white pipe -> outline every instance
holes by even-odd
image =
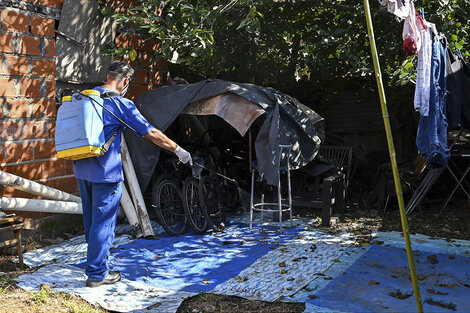
[[[133,236],[134,238],[138,238],[142,237],[142,230],[139,224],[139,222],[135,209],[128,192],[126,187],[124,183],[122,183],[122,193],[121,200],[120,202],[124,212],[132,229]]]
[[[0,205],[3,210],[26,211],[52,213],[82,214],[83,214],[81,203],[51,200],[44,200],[20,198],[1,197],[1,201]]]
[[[80,203],[81,201],[80,197],[75,196],[57,189],[43,185],[21,177],[2,171],[0,171],[0,184],[8,187],[12,187],[19,190],[23,191],[49,199],[56,200],[76,202]]]
[[[123,167],[124,171],[129,187],[129,191],[132,198],[134,202],[137,216],[139,220],[142,231],[142,235],[145,237],[150,236],[154,236],[153,228],[152,228],[146,207],[144,201],[143,197],[132,162],[130,154],[123,134],[122,135],[122,143],[121,150]]]

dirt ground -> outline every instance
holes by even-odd
[[[16,264],[11,262],[14,257],[4,253],[0,258],[0,294],[1,300],[0,313],[5,312],[11,313],[22,312],[107,312],[107,311],[91,305],[77,297],[72,295],[50,292],[48,285],[35,292],[27,292],[15,286],[14,278],[22,274],[36,271],[33,269],[19,270]],[[416,210],[408,219],[410,232],[423,234],[433,237],[441,237],[449,240],[456,239],[470,240],[470,205],[468,201],[454,203],[441,213],[438,205],[426,205],[420,210]],[[305,308],[304,303],[293,303],[252,301],[237,297],[201,293],[184,301],[177,312],[199,313],[208,312],[214,313],[249,312],[303,312]],[[352,206],[337,224],[327,230],[333,233],[337,233],[345,231],[354,232],[357,236],[357,244],[371,244],[373,231],[401,231],[402,229],[398,208],[391,205],[386,212],[375,210],[365,210]],[[318,221],[313,227],[321,228],[319,219],[315,216],[320,212],[297,211],[298,215],[310,216]],[[44,245],[58,239],[57,238],[41,238]],[[40,243],[29,243],[25,249],[32,249]]]

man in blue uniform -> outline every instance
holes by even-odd
[[[86,274],[88,278],[86,282],[86,287],[95,287],[105,284],[111,284],[121,280],[121,274],[116,271],[110,271],[108,262],[109,250],[113,242],[118,209],[121,197],[121,184],[123,177],[121,158],[121,136],[124,126],[119,120],[107,111],[103,110],[104,133],[106,142],[116,131],[116,135],[107,152],[101,156],[82,159],[74,161],[74,171],[78,184],[82,201],[85,236],[88,246],[87,251]],[[191,155],[160,131],[149,124],[136,108],[133,102],[123,97],[128,87],[134,73],[132,67],[124,62],[115,62],[110,66],[107,76],[107,80],[105,84],[94,89],[104,93],[116,93],[120,95],[104,99],[104,106],[139,133],[160,147],[175,153],[181,162],[192,164]]]

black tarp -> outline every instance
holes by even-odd
[[[254,144],[259,169],[264,175],[268,184],[277,185],[279,175],[277,170],[279,163],[278,149],[279,144],[293,144],[290,162],[292,169],[297,169],[306,165],[316,156],[321,140],[314,125],[322,125],[323,118],[312,110],[295,99],[273,88],[259,86],[251,84],[230,82],[221,80],[209,79],[194,84],[174,85],[161,87],[142,94],[136,101],[136,106],[150,124],[164,132],[172,124],[185,107],[192,103],[227,93],[232,93],[242,97],[251,102],[258,105],[266,111],[264,121],[260,128]],[[125,135],[139,182],[143,191],[147,188],[159,159],[160,148],[126,130]]]

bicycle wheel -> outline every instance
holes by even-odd
[[[156,215],[159,222],[168,234],[174,236],[182,234],[186,231],[187,218],[183,206],[182,198],[177,183],[170,179],[163,179],[158,185],[154,194],[153,192],[152,198],[154,198],[152,205],[156,210]]]
[[[210,227],[215,231],[220,231],[224,229],[226,220],[225,211],[221,203],[221,192],[219,182],[216,177],[208,176],[203,176],[199,184],[198,193],[199,191],[199,199],[202,210]]]
[[[183,203],[186,214],[188,218],[188,221],[193,229],[197,234],[201,234],[205,233],[208,227],[208,223],[206,218],[202,210],[200,205],[198,188],[199,184],[199,180],[193,177],[189,177],[185,179],[183,186]]]

